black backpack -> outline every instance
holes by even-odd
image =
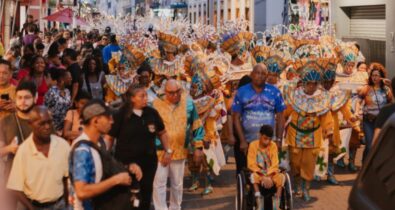
[[[129,187],[123,186],[116,186],[96,197],[92,198],[92,203],[95,210],[129,210],[133,209],[131,201],[131,195]],[[85,144],[96,150],[99,154],[101,158],[103,170],[103,175],[101,181],[105,180],[119,173],[123,172],[127,172],[127,169],[120,163],[115,160],[104,148],[100,148],[94,143],[90,141],[86,140],[81,140],[74,145],[71,151],[70,156],[70,163],[73,167],[73,158],[75,149],[81,144]],[[72,173],[70,171],[70,177],[73,184],[73,180]]]

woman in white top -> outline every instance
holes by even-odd
[[[104,98],[105,73],[102,70],[102,65],[101,61],[91,56],[88,56],[85,60],[83,66],[83,82],[82,89],[90,93],[93,99],[99,99],[103,100]]]

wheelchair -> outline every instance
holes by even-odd
[[[237,187],[236,200],[235,204],[236,206],[235,210],[257,210],[256,205],[255,195],[253,185],[250,180],[250,176],[251,172],[247,169],[243,169],[237,176]],[[281,173],[285,176],[285,180],[280,199],[280,209],[287,210],[292,210],[293,206],[292,187],[290,177],[284,169],[280,169]],[[276,193],[276,186],[270,189],[262,189],[261,193],[263,197],[264,206],[264,210],[273,210],[273,203],[272,201],[273,197]]]

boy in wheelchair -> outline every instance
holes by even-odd
[[[280,171],[279,166],[278,151],[277,146],[272,140],[273,134],[273,130],[271,126],[267,125],[263,125],[260,129],[260,136],[259,140],[254,141],[250,144],[248,149],[247,160],[248,168],[251,172],[250,179],[254,189],[257,208],[258,210],[263,209],[262,196],[261,192],[271,189],[275,186],[276,188],[276,193],[273,199],[273,207],[278,209],[280,201],[281,191],[284,184],[285,177]]]

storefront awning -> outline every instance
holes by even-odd
[[[173,9],[176,9],[187,8],[187,4],[184,2],[179,2],[175,3],[173,3],[169,6]]]

